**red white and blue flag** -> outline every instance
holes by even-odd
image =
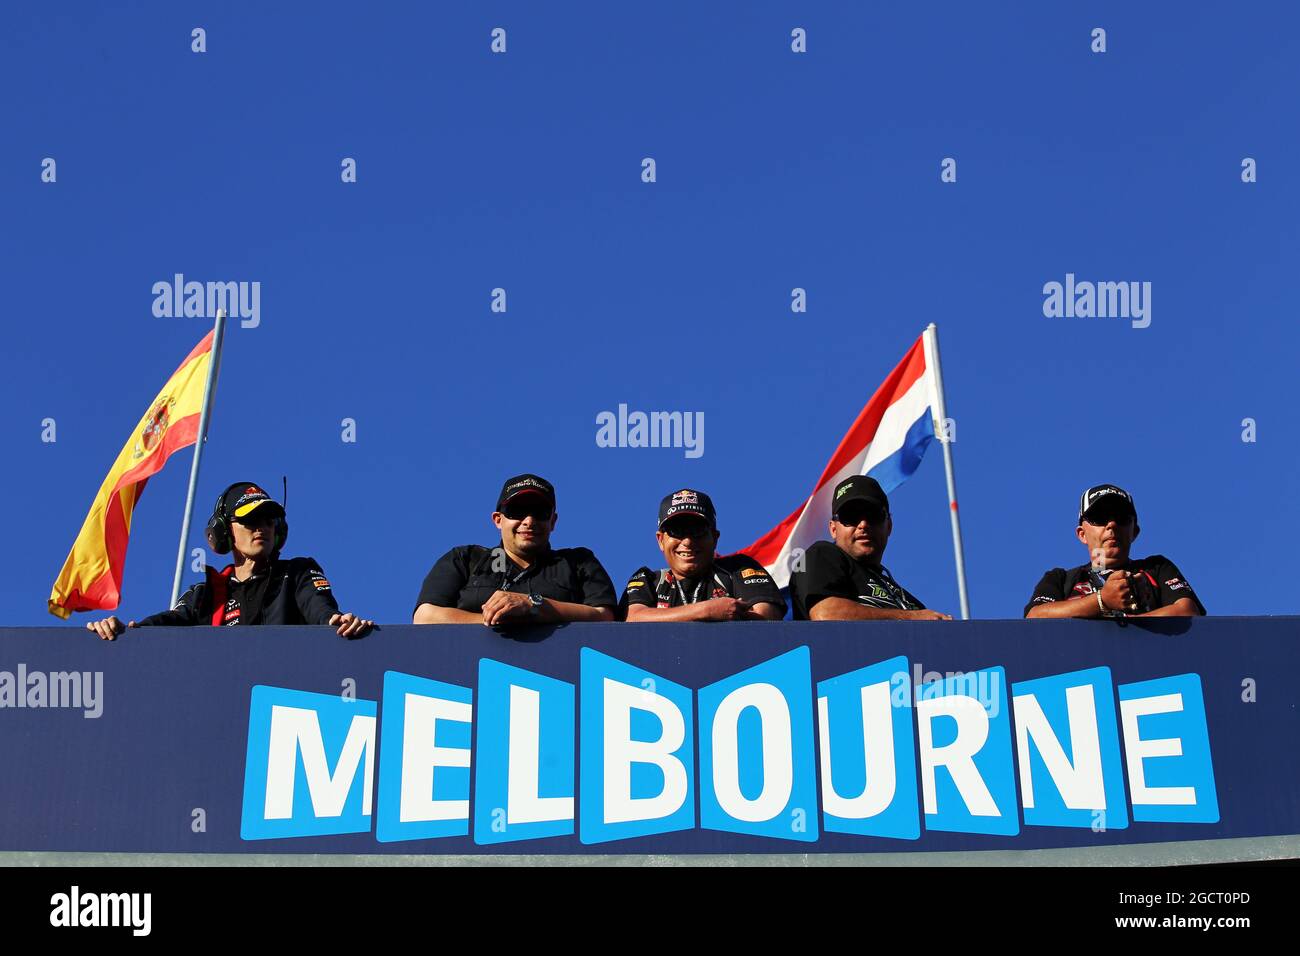
[[[852,475],[871,475],[888,494],[914,473],[935,433],[935,422],[941,407],[932,328],[922,334],[865,405],[835,451],[807,499],[781,523],[742,551],[766,567],[779,587],[788,587],[792,560],[816,541],[826,537],[834,486]]]

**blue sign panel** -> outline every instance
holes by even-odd
[[[702,689],[699,695],[700,726],[701,824],[704,828],[814,843],[818,835],[809,648],[801,647]]]
[[[480,662],[478,686],[480,706],[476,749],[474,839],[480,845],[573,834],[575,815],[575,694],[573,685],[487,658]]]
[[[198,636],[194,630],[141,629],[109,644],[70,628],[0,630],[0,762],[24,771],[0,776],[0,849],[124,852],[437,853],[826,853],[1079,847],[1300,834],[1300,764],[1287,758],[1300,696],[1293,682],[1279,681],[1257,695],[1249,675],[1294,673],[1300,664],[1294,618],[1068,622],[588,624],[502,633],[480,626],[386,627],[360,641],[340,641],[329,628],[234,628]]]
[[[817,687],[821,796],[826,831],[915,840],[920,836],[920,828],[912,706],[912,688],[908,658],[901,656],[820,682]]]
[[[582,685],[582,843],[595,844],[626,838],[691,829],[695,824],[692,694],[688,688],[594,650],[581,649]]]
[[[468,688],[392,671],[384,675],[378,811],[375,836],[381,843],[468,834],[470,787],[469,773],[472,691]]]
[[[1114,690],[1109,668],[1104,667],[1019,682],[1012,687],[1022,807],[1026,825],[1124,829],[1128,823]]]
[[[249,712],[240,836],[245,840],[365,832],[371,829],[373,772],[375,756],[376,702],[259,685],[253,687]]]

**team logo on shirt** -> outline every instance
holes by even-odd
[[[223,626],[234,626],[240,624],[241,612],[241,608],[238,602],[234,597],[227,600],[223,614],[222,623]]]
[[[752,577],[760,575],[766,577],[766,573],[763,569],[751,568],[745,568],[740,571],[742,579],[746,579]]]
[[[1187,582],[1179,578],[1175,577],[1166,581],[1164,585],[1172,591],[1175,591],[1188,588],[1189,586]]]

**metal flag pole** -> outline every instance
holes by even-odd
[[[212,399],[219,371],[226,316],[225,309],[219,309],[215,321],[211,358],[204,389],[198,432],[196,439],[183,519],[171,598],[170,607],[175,607],[179,600],[194,502],[197,488],[202,451],[206,441]]]
[[[927,364],[933,363],[935,391],[934,402],[934,418],[935,432],[943,448],[952,530],[961,616],[962,620],[969,620],[970,615],[962,540],[956,490],[952,445],[946,430],[947,417],[940,360],[937,327],[934,323],[930,323],[925,330],[924,339],[927,355]]]

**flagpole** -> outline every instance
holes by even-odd
[[[945,422],[947,417],[940,360],[937,327],[935,323],[930,323],[925,330],[925,340],[934,369],[935,394],[934,415],[935,432],[941,443],[944,457],[961,615],[962,620],[969,620],[970,615],[962,540],[957,500],[952,444],[948,439]]]
[[[179,544],[170,607],[175,607],[179,600],[194,502],[197,488],[202,451],[206,441],[213,394],[218,376],[226,316],[225,309],[219,309],[215,320],[211,359],[204,388],[198,432],[196,439]]]

